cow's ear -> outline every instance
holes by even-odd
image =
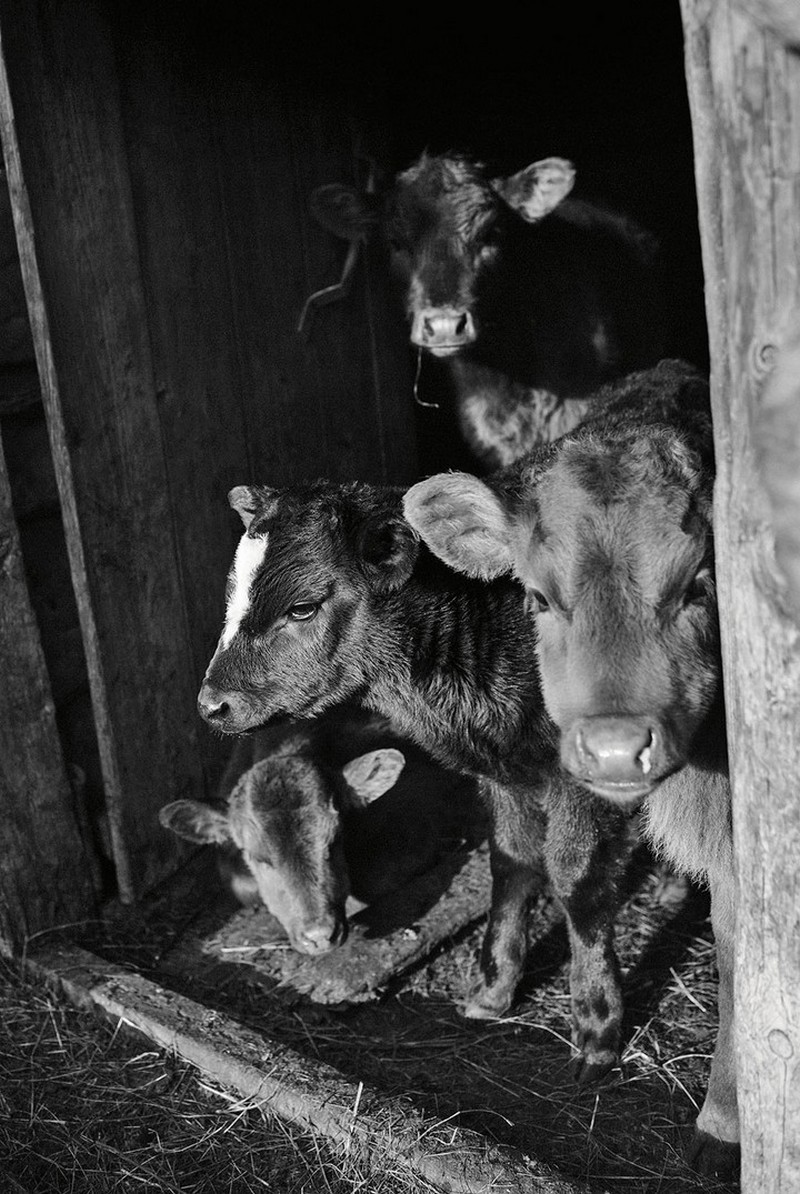
[[[572,163],[564,158],[550,157],[533,163],[512,176],[492,180],[492,186],[508,205],[529,223],[537,222],[553,211],[572,190],[576,172]]]
[[[405,758],[401,751],[394,748],[379,748],[366,753],[348,762],[341,771],[346,782],[349,802],[353,807],[364,807],[382,795],[395,785],[405,765]]]
[[[406,519],[435,555],[455,570],[472,577],[488,580],[508,572],[512,566],[509,522],[504,506],[496,494],[478,478],[466,473],[452,472],[435,475],[412,486],[404,497],[404,510]]]
[[[408,579],[414,568],[419,552],[419,542],[413,530],[401,516],[370,517],[360,529],[358,546],[362,567],[374,585],[380,590],[392,590],[400,588]]]
[[[270,503],[274,491],[264,486],[242,486],[232,488],[228,494],[228,500],[231,507],[239,514],[246,529],[248,529],[256,514],[263,512]]]
[[[312,216],[325,229],[338,237],[350,241],[366,241],[378,222],[378,210],[375,197],[346,184],[332,183],[317,188],[310,196],[309,205]]]
[[[184,799],[170,803],[159,810],[159,820],[162,826],[171,830],[180,837],[196,843],[224,844],[231,840],[227,818],[222,812],[208,805],[198,801]]]

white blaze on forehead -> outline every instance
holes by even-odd
[[[231,574],[232,586],[227,602],[225,623],[222,636],[222,645],[225,649],[230,645],[250,604],[250,591],[252,582],[265,557],[268,540],[268,533],[252,538],[245,533],[240,540],[235,555]]]

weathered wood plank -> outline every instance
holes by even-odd
[[[779,352],[775,368],[764,389],[760,406],[756,414],[755,432],[756,450],[762,483],[770,500],[777,561],[786,584],[787,607],[800,628],[800,312],[796,324]]]
[[[3,64],[0,103],[3,142],[23,278],[49,430],[88,665],[118,881],[123,898],[132,899],[174,866],[175,844],[164,840],[155,814],[167,795],[180,796],[203,787],[197,749],[195,696],[150,350],[149,333],[120,118],[116,70],[106,22],[107,8],[100,3],[9,0],[0,14]]]
[[[506,1147],[490,1145],[469,1130],[416,1113],[405,1099],[399,1102],[361,1084],[351,1083],[334,1067],[307,1059],[297,1052],[202,1005],[81,950],[46,950],[28,959],[28,970],[83,1008],[93,1008],[139,1032],[161,1048],[173,1051],[222,1085],[305,1130],[316,1132],[377,1168],[389,1161],[452,1194],[589,1194],[585,1186],[566,1181],[540,1162]]]
[[[318,182],[353,168],[349,111],[317,91],[298,86],[285,62],[265,64],[246,51],[232,63],[229,54],[218,58],[174,20],[155,25],[132,12],[115,30],[116,52],[162,431],[193,662],[192,676],[196,689],[217,639],[222,619],[225,577],[241,527],[224,498],[234,484],[257,482],[284,484],[317,477],[411,480],[415,475],[415,439],[410,399],[399,404],[386,378],[409,364],[405,337],[394,351],[370,334],[363,293],[356,309],[347,305],[303,339],[295,328],[305,297],[335,265],[340,246],[309,219],[307,197]],[[219,764],[220,742],[200,726],[199,740],[209,774]]]
[[[134,21],[115,30],[122,105],[149,328],[165,470],[164,481],[172,511],[191,656],[187,677],[195,697],[220,632],[224,610],[224,583],[242,526],[225,499],[229,488],[251,478],[251,451],[242,407],[244,388],[225,244],[230,232],[221,200],[208,83],[191,57],[191,42],[179,51],[165,34]],[[210,792],[229,748],[196,717],[197,744],[204,760],[207,787]]]
[[[774,32],[787,43],[797,48],[800,44],[800,7],[795,0],[735,0],[736,5],[746,14],[750,16],[756,24]]]
[[[743,1194],[788,1194],[800,1189],[800,804],[800,631],[782,610],[769,507],[757,466],[753,428],[763,387],[800,301],[800,59],[729,0],[681,0],[685,37],[687,81],[692,116],[711,361],[711,379],[718,475],[715,496],[715,538],[734,801],[734,827],[739,891],[736,977],[737,1053],[743,1136]]]
[[[54,706],[34,613],[30,605],[2,447],[0,440],[0,658],[3,664],[3,682],[0,686],[0,805],[3,811],[3,829],[0,835],[0,952],[12,953],[22,949],[28,936],[61,923],[78,921],[96,914],[95,869],[91,850],[83,838],[72,791],[66,775],[56,722]]]
[[[298,318],[309,295],[339,277],[344,249],[310,217],[308,202],[314,187],[333,178],[347,177],[366,167],[356,156],[361,118],[352,114],[344,97],[326,94],[302,75],[292,80],[293,62],[276,76],[269,90],[248,75],[220,82],[217,104],[218,148],[222,189],[231,232],[227,240],[241,351],[246,412],[256,481],[278,484],[324,476],[335,480],[410,481],[416,476],[416,451],[408,350],[404,335],[394,343],[376,329],[403,323],[393,299],[368,286],[363,260],[357,266],[353,291],[347,300],[325,306],[309,319],[306,334],[297,334]]]

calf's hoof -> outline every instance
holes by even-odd
[[[467,998],[461,1010],[461,1014],[467,1019],[492,1019],[503,1015],[511,1007],[513,1000],[513,992],[509,992],[507,988],[501,989],[478,986]]]
[[[572,1076],[578,1085],[584,1087],[597,1083],[619,1064],[619,1045],[620,1037],[619,1022],[616,1018],[602,1025],[573,1023],[572,1041],[577,1053],[572,1065]]]
[[[580,1087],[586,1087],[597,1083],[607,1076],[618,1064],[619,1059],[616,1053],[610,1054],[596,1054],[591,1057],[582,1054],[575,1059],[572,1064],[572,1073],[573,1079]]]
[[[692,1139],[686,1151],[686,1162],[699,1176],[730,1184],[738,1182],[740,1173],[741,1149],[738,1143],[724,1141],[700,1129],[695,1129]]]

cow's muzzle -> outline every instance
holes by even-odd
[[[477,336],[475,325],[471,312],[465,308],[424,308],[414,314],[411,330],[411,340],[413,344],[430,352],[435,356],[444,356],[453,355],[474,342]]]
[[[671,769],[665,745],[665,734],[658,721],[642,716],[594,716],[578,719],[561,738],[561,760],[563,768],[598,795],[620,804],[628,805],[642,800]]]
[[[230,734],[239,734],[259,724],[258,714],[251,706],[244,695],[236,692],[220,690],[204,681],[197,698],[197,707],[200,714],[209,725],[223,733]]]
[[[296,952],[312,956],[319,956],[327,953],[344,942],[348,934],[348,926],[344,916],[335,915],[328,919],[321,920],[317,923],[294,929],[288,931],[291,944]]]

